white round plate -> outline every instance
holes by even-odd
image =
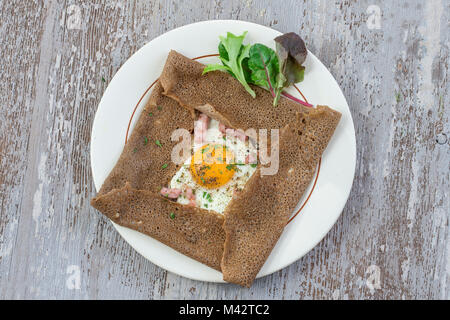
[[[129,58],[112,79],[101,100],[94,120],[91,139],[91,163],[94,182],[98,191],[114,166],[123,149],[129,120],[138,101],[146,90],[160,75],[169,51],[173,49],[190,58],[216,53],[220,35],[225,35],[228,31],[238,35],[248,30],[245,43],[262,43],[274,49],[274,38],[282,33],[270,28],[252,23],[232,20],[216,20],[196,23],[177,28],[158,37],[151,41]],[[297,86],[311,104],[328,105],[342,113],[342,117],[334,135],[323,155],[320,170],[314,190],[302,210],[286,227],[281,237],[258,275],[260,277],[273,273],[291,264],[303,256],[321,241],[337,220],[345,205],[353,182],[356,158],[356,145],[354,127],[350,111],[345,98],[335,79],[321,62],[309,52],[305,65],[306,69],[305,80]],[[215,282],[223,282],[221,273],[183,255],[146,235],[114,224],[118,232],[136,251],[155,264],[178,275],[197,280]],[[148,98],[149,93],[140,104],[131,123],[132,129]],[[312,183],[293,214],[303,205],[312,188]],[[215,56],[198,60],[204,64],[219,61]],[[299,94],[290,89],[291,94]]]

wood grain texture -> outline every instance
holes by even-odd
[[[258,0],[228,1],[97,1],[0,1],[0,4],[0,220],[0,298],[129,299],[273,299],[450,299],[449,164],[450,160],[449,141],[449,67],[450,3],[444,0],[426,1],[262,1]],[[330,70],[342,88],[351,108],[357,136],[357,168],[352,192],[340,219],[321,243],[303,258],[285,269],[256,281],[250,290],[233,285],[204,283],[182,278],[157,267],[140,256],[122,239],[106,219],[89,206],[89,200],[95,193],[90,170],[89,144],[91,127],[98,104],[109,80],[126,60],[148,41],[169,30],[190,23],[210,19],[241,19],[269,26],[283,32],[298,31],[304,38],[309,48]],[[380,7],[380,29],[372,28],[370,9],[371,4]],[[380,286],[369,286],[380,272]],[[80,282],[73,281],[79,270]]]

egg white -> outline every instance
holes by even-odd
[[[232,199],[234,191],[239,191],[243,189],[246,183],[256,170],[255,166],[248,164],[236,166],[236,170],[232,178],[227,183],[220,187],[213,189],[206,188],[196,183],[193,179],[190,170],[191,156],[173,177],[170,183],[170,188],[178,188],[185,191],[185,186],[190,186],[195,194],[197,206],[208,210],[213,210],[219,213],[223,213],[228,204]],[[235,155],[236,163],[245,163],[245,158],[248,153],[256,154],[256,150],[252,143],[242,141],[234,137],[227,136],[225,140],[222,134],[219,130],[219,122],[215,120],[211,119],[208,129],[206,133],[205,142],[201,144],[193,143],[193,153],[204,145],[217,143],[226,145]],[[189,204],[189,199],[186,198],[183,193],[176,201],[182,204]]]

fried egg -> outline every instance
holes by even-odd
[[[250,154],[256,154],[256,148],[248,141],[243,141],[235,137],[230,136],[224,137],[220,130],[218,121],[211,119],[208,129],[202,143],[193,143],[193,154],[184,164],[174,176],[170,183],[170,188],[175,188],[183,190],[182,194],[178,197],[177,202],[184,204],[190,204],[193,196],[196,206],[209,210],[213,210],[219,213],[223,213],[228,204],[231,200],[234,193],[242,190],[246,183],[256,170],[256,164],[245,164],[246,157]],[[186,194],[187,188],[191,188],[193,193],[190,200]]]

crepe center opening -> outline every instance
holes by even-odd
[[[169,187],[181,190],[181,193],[176,202],[187,205],[194,205],[204,209],[215,211],[222,214],[235,193],[243,190],[246,183],[256,170],[256,165],[250,163],[246,164],[246,156],[249,154],[256,154],[256,148],[247,140],[241,140],[235,137],[231,136],[224,137],[224,133],[220,130],[218,121],[211,119],[207,128],[205,138],[201,144],[193,143],[193,155],[182,165],[178,171],[170,181]]]

